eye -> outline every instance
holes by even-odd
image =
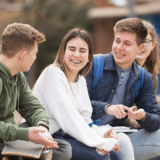
[[[72,48],[68,49],[71,51],[75,51],[76,50]]]
[[[119,40],[115,40],[116,43],[120,43],[120,41]]]
[[[130,44],[129,43],[125,43],[125,45],[129,46]]]
[[[79,51],[82,53],[83,53],[87,52],[84,50]]]

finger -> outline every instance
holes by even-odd
[[[108,138],[111,133],[113,130],[114,129],[111,129],[107,131],[104,133],[104,138]]]
[[[132,108],[128,110],[128,118],[133,119],[135,119],[137,114],[136,112],[132,111]]]
[[[119,120],[120,119],[123,118],[123,110],[122,112],[123,109],[119,106],[118,105],[116,112],[118,115]]]
[[[121,118],[123,118],[128,114],[124,111],[123,106],[119,106],[119,110],[122,116]]]
[[[109,152],[103,150],[97,149],[97,152],[100,154],[109,154]]]
[[[58,143],[52,140],[49,140],[41,135],[42,134],[38,134],[40,135],[40,144],[42,144],[46,146],[50,146],[55,148],[59,145],[56,144]]]
[[[117,148],[116,151],[119,152],[121,151],[120,146],[117,142],[116,144]]]
[[[131,109],[133,109],[131,110],[135,112],[137,109],[137,107],[136,106],[132,106]]]
[[[121,106],[123,109],[124,110],[128,111],[130,108],[126,106],[122,105]]]

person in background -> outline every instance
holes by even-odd
[[[139,51],[136,57],[136,62],[141,66],[144,68],[153,75],[154,86],[155,94],[157,93],[158,83],[158,78],[157,76],[159,72],[160,64],[160,60],[158,54],[159,56],[159,48],[158,43],[159,45],[158,35],[154,27],[151,23],[146,21],[142,21],[144,25],[147,29],[148,30],[148,34],[144,43],[144,48],[140,53]]]
[[[92,107],[89,98],[86,83],[84,76],[87,74],[90,69],[92,63],[93,55],[93,48],[91,40],[89,34],[84,30],[74,28],[69,31],[63,39],[61,43],[55,60],[53,64],[49,65],[42,73],[38,79],[35,85],[33,90],[33,94],[38,98],[40,102],[46,109],[50,124],[50,132],[54,138],[62,139],[70,143],[72,147],[72,160],[109,160],[111,155],[108,155],[108,152],[114,155],[114,151],[120,151],[119,144],[121,148],[123,157],[119,154],[115,160],[134,160],[134,155],[132,146],[130,141],[128,137],[123,133],[117,134],[110,129],[106,127],[99,127],[96,122],[93,122],[91,118],[92,112]]]

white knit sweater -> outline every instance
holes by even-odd
[[[70,85],[64,73],[57,67],[51,65],[45,69],[37,81],[34,87],[33,94],[38,98],[40,102],[45,108],[48,115],[49,120],[50,124],[50,133],[52,134],[61,129],[66,133],[88,146],[94,147],[108,151],[112,150],[117,140],[113,138],[103,138],[104,133],[107,129],[102,128],[92,124],[92,129],[88,124],[92,122],[91,117],[92,111],[92,107],[89,98],[87,89],[86,82],[83,76],[79,76],[78,82],[74,83],[70,82]]]

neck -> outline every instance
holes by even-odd
[[[17,74],[19,72],[17,68],[16,70],[16,66],[17,66],[13,59],[12,58],[8,58],[5,56],[1,54],[0,57],[0,62],[2,63],[7,67],[11,74],[13,76]]]
[[[126,64],[122,64],[116,63],[116,66],[117,64],[120,68],[124,70],[130,67],[132,64],[130,65]]]
[[[143,66],[145,62],[145,59],[136,59],[136,60],[140,66]]]
[[[76,78],[78,73],[74,73],[68,72],[68,77],[69,81],[74,82],[76,82]]]

